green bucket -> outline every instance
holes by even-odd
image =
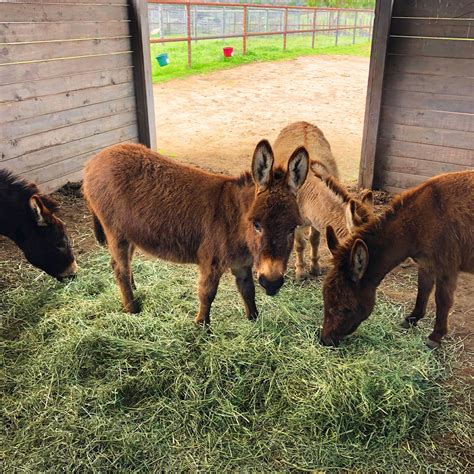
[[[163,67],[168,65],[169,63],[169,58],[168,53],[161,53],[163,54],[159,54],[156,58],[160,67]]]

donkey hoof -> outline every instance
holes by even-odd
[[[407,329],[418,326],[417,325],[417,321],[415,318],[411,318],[410,317],[406,318],[402,321],[401,326],[402,328]]]
[[[133,302],[127,305],[126,311],[131,314],[135,314],[140,313],[141,309],[141,306],[139,302],[137,301],[133,301]]]
[[[308,278],[308,276],[307,272],[303,271],[296,271],[295,277],[296,279],[296,281],[302,281]]]
[[[440,347],[441,343],[433,340],[428,337],[426,341],[426,345],[432,350],[436,349]]]
[[[316,277],[321,276],[322,274],[321,268],[319,266],[311,267],[310,272],[309,272],[311,276]]]
[[[249,321],[254,322],[258,319],[258,313],[252,313],[247,316],[247,317]]]
[[[194,322],[197,326],[201,327],[204,329],[206,329],[210,327],[210,320],[207,320],[207,321],[198,315],[198,316],[195,317]]]

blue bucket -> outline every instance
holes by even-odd
[[[159,54],[156,58],[161,68],[162,67],[166,66],[169,64],[169,60],[168,53],[161,53],[163,54]]]

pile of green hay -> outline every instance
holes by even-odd
[[[322,300],[319,282],[297,284],[288,279],[278,296],[270,298],[257,289],[260,318],[255,324],[245,320],[243,306],[229,274],[223,278],[211,313],[212,333],[204,332],[192,324],[197,307],[196,268],[135,259],[135,274],[143,307],[141,315],[123,314],[105,251],[101,251],[82,258],[79,278],[63,286],[38,272],[36,280],[31,281],[32,269],[17,271],[18,285],[2,291],[0,308],[4,346],[2,366],[3,398],[3,463],[5,472],[20,469],[29,471],[60,470],[136,471],[147,470],[341,470],[421,470],[441,468],[461,469],[469,441],[467,410],[450,402],[451,394],[445,383],[457,351],[454,343],[432,354],[423,345],[427,328],[406,333],[399,329],[403,308],[381,300],[372,317],[339,349],[328,349],[317,344],[322,312]]]

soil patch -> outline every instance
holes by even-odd
[[[154,85],[155,110],[158,148],[162,153],[199,166],[223,170],[236,174],[248,168],[255,146],[264,137],[273,142],[282,128],[295,121],[304,120],[317,125],[322,129],[330,143],[338,162],[342,180],[355,181],[358,175],[368,73],[369,59],[362,57],[340,56],[309,56],[287,61],[270,63],[253,63],[236,68]]]

